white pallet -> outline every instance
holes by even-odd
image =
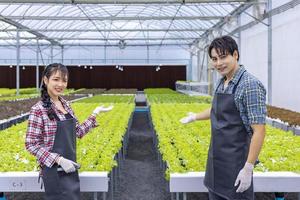
[[[38,172],[0,172],[0,192],[43,192],[45,188],[41,189],[41,185],[38,181]],[[82,192],[108,192],[108,186],[109,178],[107,172],[79,172],[80,184],[80,188]]]
[[[255,172],[253,177],[254,187],[254,192],[300,192],[300,174],[295,173],[291,172]],[[207,190],[203,183],[204,177],[205,172],[190,172],[182,174],[176,173],[170,175],[170,192],[207,192]]]

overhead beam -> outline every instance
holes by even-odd
[[[47,37],[47,36],[35,31],[31,30],[27,27],[23,25],[22,24],[12,20],[8,18],[1,15],[0,16],[0,20],[4,22],[14,26],[21,29],[28,29],[28,33],[29,32],[34,35],[38,37],[36,38],[42,38],[50,42],[51,44],[61,46],[61,44],[53,39]]]
[[[239,31],[243,31],[248,29],[254,26],[262,21],[271,17],[282,13],[290,9],[291,9],[300,4],[300,1],[298,0],[293,0],[289,2],[273,9],[264,14],[262,19],[258,20],[251,21],[248,23],[238,27],[231,32],[230,31],[230,35],[234,35],[235,34]]]
[[[64,44],[63,46],[64,48],[73,47],[117,47],[120,45],[116,44],[111,44],[109,45],[105,43],[101,44],[87,44],[75,42],[76,43]],[[188,46],[192,43],[188,42],[185,42],[182,41],[178,42],[171,42],[163,43],[162,46]],[[154,43],[149,43],[147,44],[143,42],[144,43],[131,44],[127,44],[126,47],[145,46],[160,46],[160,42]],[[36,44],[31,43],[27,43],[25,44],[20,44],[20,46],[27,47],[36,47]],[[3,47],[16,47],[16,45],[12,44],[1,44],[0,46]],[[48,44],[39,44],[40,47],[50,47],[50,45]]]
[[[244,11],[251,7],[253,5],[250,3],[248,4],[243,4],[238,7],[229,14],[231,16],[237,16]],[[211,29],[216,29],[220,28],[226,24],[226,22],[224,19],[214,25]],[[209,37],[208,36],[208,35],[210,32],[210,30],[207,30],[206,32],[202,34],[199,38],[195,40],[192,44],[197,44],[201,38]]]
[[[135,21],[156,20],[218,20],[223,18],[226,16],[174,16],[123,16],[119,16],[121,17],[113,16],[102,17],[98,16],[89,16],[88,18],[84,16],[79,17],[75,16],[4,16],[12,20],[46,20],[51,21],[55,20],[55,21],[59,20],[68,21],[86,21],[90,20],[109,21]]]
[[[64,4],[173,4],[192,3],[215,3],[242,2],[247,2],[250,0],[12,0],[0,0],[0,3],[40,3],[46,3],[59,4],[57,3]]]
[[[96,41],[103,41],[112,40],[116,41],[123,40],[128,41],[128,40],[132,41],[137,40],[162,40],[163,38],[81,38],[71,37],[63,38],[65,37],[58,38],[54,37],[56,38],[52,38],[52,39],[60,41],[65,40],[71,40],[73,41],[78,40],[82,40],[89,41],[87,40]],[[164,38],[165,41],[166,40],[194,40],[198,38],[199,37],[173,37],[171,38]],[[20,37],[20,40],[33,40],[37,39],[36,37]],[[0,40],[14,40],[17,38],[13,37],[0,37]],[[44,38],[40,38],[38,39],[43,39]]]
[[[105,32],[166,32],[164,31],[173,32],[200,32],[205,31],[208,29],[198,28],[188,28],[186,29],[3,29],[1,30],[0,28],[0,32],[13,32],[18,30],[19,31],[29,31],[31,30],[39,32],[100,32],[98,31]]]

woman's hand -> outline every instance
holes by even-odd
[[[93,112],[94,115],[97,115],[102,112],[107,112],[113,109],[113,106],[105,107],[102,105],[97,107],[96,107]]]
[[[190,113],[189,111],[188,116],[184,117],[185,118],[180,119],[180,121],[182,124],[186,124],[192,122],[196,120],[196,114],[191,112]]]

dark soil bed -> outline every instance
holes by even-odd
[[[278,119],[277,118],[284,122],[288,122],[290,126],[296,126],[296,125],[300,126],[300,113],[285,109],[272,106],[267,106],[268,116],[269,117],[274,119]]]
[[[14,101],[0,101],[0,120],[7,119],[18,115],[23,114],[30,111],[31,107],[40,100],[39,96],[38,98],[34,98],[22,100]],[[70,100],[81,98],[81,96],[67,95],[69,96],[64,96],[65,99]]]

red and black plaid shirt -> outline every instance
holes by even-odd
[[[50,120],[47,114],[47,110],[43,106],[43,102],[39,100],[31,109],[28,121],[28,125],[25,142],[26,149],[32,154],[37,157],[38,161],[41,166],[45,165],[50,168],[55,162],[56,158],[60,155],[51,152],[52,148],[53,148],[55,136],[57,128],[57,120]],[[71,108],[69,103],[67,101],[60,97],[60,101],[65,109],[76,121],[76,134],[78,138],[82,137],[93,128],[97,126],[96,117],[92,115],[80,125]],[[52,101],[52,107],[56,114],[60,120],[65,120],[65,115],[61,111],[57,109],[54,103]]]

